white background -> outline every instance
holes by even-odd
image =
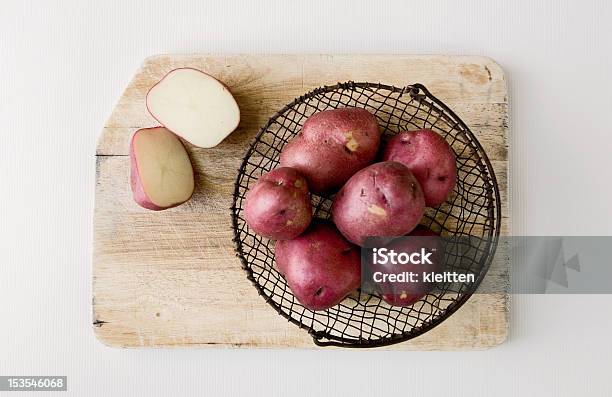
[[[609,296],[514,296],[509,342],[483,352],[419,352],[197,349],[153,350],[119,350],[105,347],[92,336],[90,312],[90,278],[96,138],[109,113],[143,58],[158,53],[429,53],[488,55],[501,64],[508,76],[511,103],[513,224],[515,233],[565,235],[612,235],[612,119],[612,5],[607,1],[260,1],[59,1],[39,2],[2,0],[0,18],[0,375],[68,375],[70,394],[85,396],[132,395],[272,395],[463,395],[467,396],[534,395],[545,396],[612,395],[612,320]]]

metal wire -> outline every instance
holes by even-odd
[[[396,343],[413,338],[433,328],[454,313],[471,295],[482,280],[492,260],[500,230],[500,196],[493,169],[482,147],[472,132],[449,108],[431,94],[423,85],[415,84],[402,88],[381,84],[347,82],[318,88],[296,99],[270,118],[257,135],[244,156],[235,184],[232,218],[237,255],[240,259],[249,279],[270,306],[291,322],[308,331],[318,346],[373,347]],[[451,146],[456,155],[458,173],[457,184],[449,199],[438,208],[428,208],[421,223],[444,236],[470,237],[446,248],[446,268],[476,273],[476,283],[464,284],[443,284],[408,308],[390,306],[375,295],[357,291],[335,306],[325,311],[312,311],[302,306],[295,298],[284,279],[274,267],[274,243],[253,233],[244,220],[244,204],[246,192],[262,174],[274,169],[278,165],[280,152],[285,144],[297,134],[308,117],[319,111],[343,107],[359,107],[367,109],[377,117],[385,140],[401,131],[428,128],[440,133]],[[333,195],[325,196],[313,195],[314,217],[329,219]]]

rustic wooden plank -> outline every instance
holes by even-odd
[[[236,172],[245,149],[255,134],[273,113],[299,95],[318,86],[346,80],[380,82],[401,86],[420,81],[456,111],[478,137],[492,161],[502,195],[502,232],[509,233],[507,205],[507,108],[506,85],[502,69],[488,58],[475,57],[419,56],[284,55],[254,56],[163,55],[147,59],[125,91],[102,132],[98,145],[93,268],[93,301],[94,329],[99,339],[112,346],[190,346],[225,345],[247,347],[315,347],[307,333],[288,322],[267,305],[248,281],[234,253],[229,210]],[[170,69],[187,66],[199,68],[223,80],[235,95],[242,112],[241,126],[220,145],[211,149],[199,149],[187,144],[197,175],[196,192],[192,200],[176,208],[160,212],[145,211],[133,202],[129,186],[128,142],[135,129],[157,125],[144,108],[144,98],[148,89]],[[507,296],[503,294],[474,295],[456,314],[428,333],[389,349],[481,349],[503,342],[507,332]],[[495,261],[485,280],[485,284],[496,285],[507,280],[504,261]]]

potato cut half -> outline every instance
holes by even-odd
[[[153,210],[161,210],[176,206],[185,202],[192,196],[194,189],[194,172],[188,153],[178,137],[164,127],[156,127],[137,130],[133,135],[130,148],[131,170],[131,184],[134,200],[142,207]]]
[[[189,68],[180,68],[170,72],[148,92],[146,100],[147,107],[152,116],[168,129],[197,147],[209,148],[217,145],[238,127],[240,116],[240,111],[236,102],[228,88],[222,83],[213,77],[198,70]]]

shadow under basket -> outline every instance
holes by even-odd
[[[449,317],[465,303],[481,282],[489,267],[496,251],[501,219],[500,194],[491,163],[476,137],[451,109],[435,97],[420,83],[401,88],[383,84],[348,82],[318,88],[296,99],[276,113],[258,133],[245,155],[236,179],[233,205],[231,209],[236,250],[247,276],[267,303],[288,320],[308,332],[317,346],[377,347],[409,340],[430,330]],[[403,130],[431,129],[443,136],[454,151],[457,163],[457,184],[447,201],[437,208],[427,208],[421,224],[448,238],[457,237],[456,246],[448,243],[445,249],[445,265],[448,271],[474,272],[476,283],[443,283],[411,306],[403,307],[390,306],[377,295],[356,291],[339,304],[324,311],[312,311],[302,306],[293,295],[284,278],[274,267],[274,242],[253,233],[244,220],[245,195],[261,175],[277,167],[281,150],[286,143],[298,134],[307,118],[316,112],[343,107],[358,107],[366,109],[376,116],[383,134],[383,141]],[[314,217],[329,219],[333,195],[313,195]]]

